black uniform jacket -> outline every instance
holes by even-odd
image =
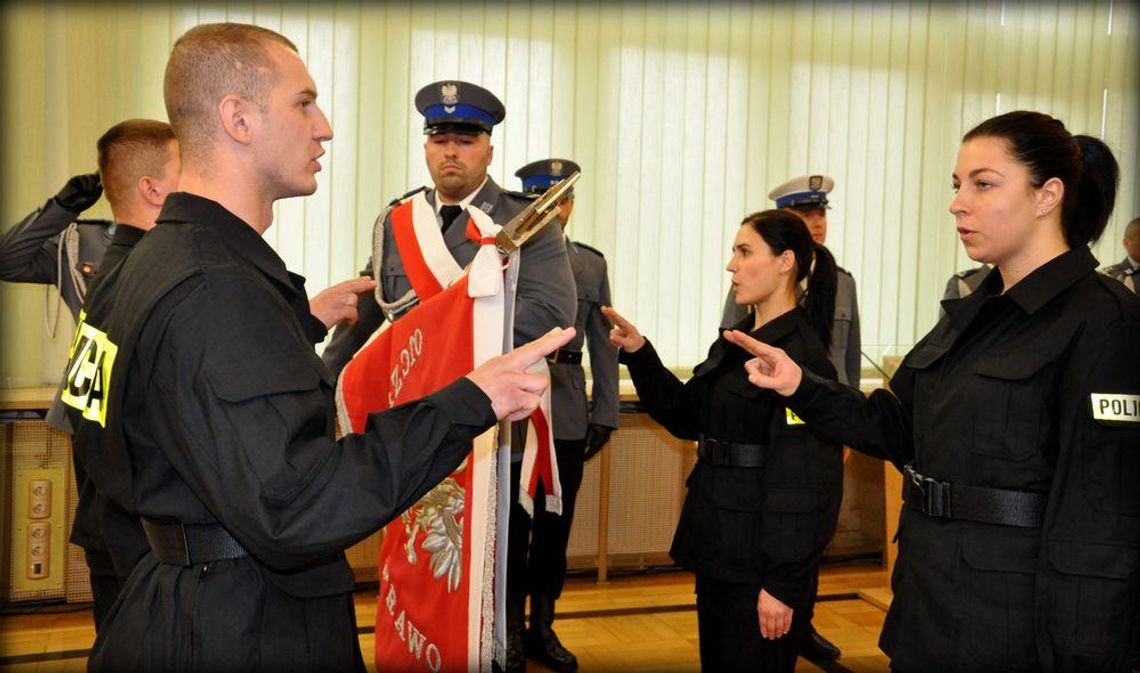
[[[108,574],[126,578],[135,564],[149,549],[138,519],[120,506],[98,494],[93,481],[87,477],[81,449],[76,448],[73,461],[79,498],[76,508],[70,541],[86,549],[109,553],[114,566],[110,568],[91,568],[97,574]],[[110,244],[107,248],[96,274],[87,289],[87,298],[97,297],[102,291],[100,286],[107,275],[122,264],[145,232],[133,226],[118,224]]]
[[[496,423],[488,397],[465,378],[423,399],[371,416],[365,433],[334,440],[335,416],[330,375],[312,349],[312,322],[302,282],[251,227],[213,201],[180,192],[167,198],[158,226],[142,240],[116,274],[107,276],[103,302],[88,308],[88,323],[103,331],[119,349],[103,393],[107,401],[106,431],[72,411],[78,430],[101,433],[99,449],[84,458],[99,491],[126,503],[141,516],[192,523],[221,523],[252,556],[188,569],[157,563],[150,554],[136,568],[96,645],[92,667],[110,670],[185,667],[207,670],[343,670],[361,667],[349,595],[354,579],[342,551],[391,520],[456,468],[468,452],[471,439]]]
[[[819,441],[806,426],[789,419],[781,397],[750,385],[743,366],[749,355],[720,336],[710,348],[708,358],[694,369],[693,377],[683,384],[664,366],[650,343],[634,353],[621,352],[646,411],[672,434],[683,439],[707,438],[727,442],[765,445],[763,467],[716,466],[700,458],[687,481],[688,491],[670,553],[677,563],[698,574],[725,581],[759,585],[794,609],[806,605],[811,579],[834,529],[842,494],[842,448],[837,444]],[[797,307],[751,333],[755,338],[782,346],[795,358],[832,377],[836,376],[824,345],[811,328],[802,309]],[[736,327],[748,331],[753,319],[750,315]]]
[[[994,270],[974,295],[943,302],[946,314],[904,359],[888,391],[875,391],[869,398],[808,373],[788,404],[815,428],[859,450],[902,464],[913,462],[920,473],[946,482],[1047,494],[1043,528],[1033,529],[931,517],[905,508],[900,520],[899,555],[892,582],[895,595],[880,643],[897,670],[950,671],[1121,671],[1140,616],[1140,475],[1140,302],[1118,283],[1095,272],[1096,260],[1084,246],[1051,260],[1001,295],[1002,275]]]

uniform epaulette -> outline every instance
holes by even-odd
[[[604,254],[600,251],[586,244],[576,241],[575,240],[575,245],[581,248],[592,252],[600,257],[604,258]]]
[[[844,268],[842,267],[837,265],[836,268],[837,272],[845,274],[849,276],[853,277],[853,274]]]
[[[415,195],[421,192],[427,191],[430,188],[426,186],[421,186],[416,188],[389,202],[388,206],[395,206]]]

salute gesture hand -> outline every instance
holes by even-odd
[[[541,396],[550,384],[549,376],[527,372],[528,368],[571,341],[576,330],[572,328],[555,328],[543,336],[508,353],[488,360],[466,376],[490,398],[495,415],[500,420],[516,421],[527,418],[540,404]]]
[[[724,332],[725,339],[740,347],[755,357],[745,363],[749,381],[757,387],[773,390],[782,396],[788,397],[796,391],[802,379],[802,369],[782,350],[759,341],[738,330]]]
[[[611,343],[628,353],[636,352],[647,342],[634,325],[629,322],[611,307],[601,307],[602,312],[614,325],[609,336]]]

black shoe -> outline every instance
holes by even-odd
[[[578,668],[577,658],[562,645],[552,627],[554,612],[554,601],[543,597],[531,596],[531,615],[530,626],[526,634],[526,652],[527,656],[540,662],[545,666],[559,673],[574,673]]]
[[[507,638],[507,644],[505,673],[525,673],[526,669],[526,660],[524,644],[524,635],[521,629],[509,632]]]
[[[800,654],[810,660],[831,660],[838,659],[841,655],[841,650],[835,645],[821,635],[812,627],[810,632],[804,641]]]

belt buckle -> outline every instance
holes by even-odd
[[[942,483],[930,478],[924,478],[925,486],[923,490],[924,494],[924,513],[930,516],[939,518],[945,516],[948,510],[946,494]]]
[[[947,516],[949,509],[949,494],[945,484],[933,478],[926,477],[912,468],[907,467],[912,482],[922,494],[921,512],[925,515],[937,518]]]

